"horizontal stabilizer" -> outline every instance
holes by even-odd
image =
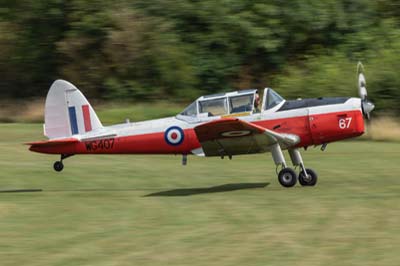
[[[69,144],[79,142],[79,140],[75,138],[66,138],[62,139],[56,139],[52,140],[42,141],[33,142],[25,143],[25,145],[38,146],[44,147],[45,146],[52,146],[56,145]]]
[[[117,134],[113,132],[102,132],[104,133],[90,134],[86,134],[83,138],[82,136],[81,141],[90,141],[103,139],[112,138],[117,136]]]

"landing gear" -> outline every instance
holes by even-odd
[[[54,170],[58,172],[61,172],[63,170],[64,166],[62,162],[63,161],[56,161],[53,166]]]
[[[303,186],[314,186],[317,182],[317,175],[315,171],[311,169],[306,169],[303,162],[301,155],[298,149],[290,149],[289,152],[292,162],[294,166],[300,166],[301,170],[298,177],[299,183]]]
[[[277,143],[271,147],[271,154],[278,169],[279,165],[282,169],[278,174],[278,180],[281,185],[285,187],[293,187],[299,179],[299,183],[303,186],[314,186],[317,182],[317,174],[311,169],[306,169],[303,162],[301,155],[298,149],[289,149],[289,153],[292,162],[295,167],[299,166],[301,170],[298,176],[292,168],[288,168],[283,155],[280,145]]]
[[[280,184],[285,187],[290,187],[294,186],[297,182],[297,175],[293,169],[289,168],[285,168],[281,170],[278,175],[278,179]]]
[[[297,176],[294,170],[290,168],[287,167],[280,145],[277,143],[271,147],[271,153],[274,161],[278,168],[281,165],[282,169],[278,174],[278,180],[281,185],[285,187],[290,187],[294,186],[297,182]]]
[[[316,182],[317,184],[317,179],[318,177],[316,173],[316,172],[311,169],[306,169],[307,176],[304,171],[301,171],[298,176],[299,182],[302,186],[315,186]]]
[[[60,161],[56,161],[53,165],[54,170],[58,172],[61,172],[62,171],[64,167],[63,162],[63,160],[71,156],[73,156],[73,154],[61,154],[61,158]]]

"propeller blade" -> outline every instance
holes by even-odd
[[[359,73],[359,87],[366,87],[366,82],[365,77],[363,73]]]
[[[366,81],[365,77],[363,71],[364,73],[364,68],[361,62],[359,62],[357,66],[358,78],[358,88],[359,96],[362,100],[366,100],[367,96]]]
[[[364,87],[359,87],[359,96],[363,101],[366,100],[367,96],[367,91],[366,87],[362,86]]]
[[[357,66],[358,82],[358,90],[359,96],[361,99],[361,103],[362,111],[364,116],[368,121],[371,118],[370,113],[374,110],[375,106],[372,102],[367,100],[367,96],[366,79],[364,75],[364,67],[362,63],[358,62]]]

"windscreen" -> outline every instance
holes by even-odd
[[[273,90],[272,89],[268,89],[267,99],[266,106],[266,110],[271,108],[277,105],[283,101],[285,99],[282,97],[277,93]]]
[[[179,113],[184,116],[196,117],[197,115],[197,111],[196,102],[191,103],[183,112]]]

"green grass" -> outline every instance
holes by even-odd
[[[289,189],[282,188],[277,181],[270,154],[236,157],[231,161],[225,159],[189,157],[188,166],[180,166],[180,156],[79,156],[67,158],[63,173],[54,173],[51,165],[58,157],[29,152],[23,142],[41,139],[42,126],[34,124],[0,124],[0,260],[2,266],[15,265],[226,265],[399,265],[400,259],[400,143],[356,141],[331,144],[324,153],[315,148],[302,153],[307,166],[316,170],[320,178],[316,187],[296,187]],[[16,192],[34,189],[43,190],[38,192]]]

